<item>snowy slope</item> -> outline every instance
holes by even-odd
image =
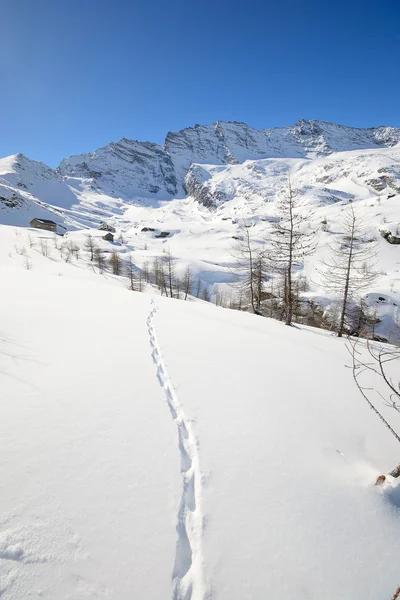
[[[40,162],[31,160],[21,154],[0,159],[0,219],[2,223],[26,226],[33,217],[51,219],[61,224],[65,223],[73,225],[66,216],[64,211],[77,203],[77,197],[74,191],[59,176],[56,172]]]
[[[27,247],[26,228],[0,227],[0,271],[5,293],[1,295],[0,376],[3,401],[0,405],[2,478],[0,533],[0,591],[5,600],[38,597],[56,600],[96,598],[200,600],[226,598],[336,600],[373,600],[390,597],[398,585],[400,487],[375,488],[375,477],[398,464],[398,446],[359,396],[349,370],[345,342],[310,328],[292,329],[274,321],[197,302],[185,302],[129,292],[122,278],[97,275],[84,258],[66,263],[52,246],[47,257],[40,252],[40,239],[51,238],[46,232],[30,231],[33,247]],[[31,265],[29,271],[15,247],[26,246]],[[396,427],[396,415],[380,406]]]

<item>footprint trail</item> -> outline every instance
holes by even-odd
[[[166,402],[170,411],[172,419],[176,425],[181,463],[182,491],[177,520],[177,539],[174,565],[172,575],[173,589],[172,600],[205,600],[207,596],[205,581],[202,548],[203,520],[200,501],[202,483],[198,452],[198,445],[192,429],[191,423],[186,416],[170,380],[157,338],[154,320],[158,308],[152,300],[152,308],[147,320],[152,356],[157,369],[156,373],[158,381],[164,390]]]

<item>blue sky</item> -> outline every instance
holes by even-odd
[[[259,128],[292,124],[301,118],[327,120],[360,127],[385,124],[400,127],[400,4],[398,0],[331,1],[315,0],[248,1],[204,0],[200,3],[189,0],[112,0],[34,0],[3,0],[1,9],[0,68],[1,93],[0,98],[0,156],[20,152],[55,167],[64,156],[95,150],[110,141],[125,137],[162,143],[166,133],[199,123],[206,124],[221,120],[239,120]]]

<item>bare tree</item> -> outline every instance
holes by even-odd
[[[120,254],[115,251],[110,254],[109,263],[113,274],[118,276],[122,274],[122,260]]]
[[[150,278],[153,283],[159,287],[159,278],[160,266],[160,262],[158,257],[156,257],[153,262],[151,271]]]
[[[17,254],[22,256],[26,256],[27,255],[27,251],[26,247],[17,247],[15,244],[14,248]]]
[[[32,263],[27,255],[25,255],[25,259],[24,263],[25,269],[30,270],[32,269]]]
[[[166,281],[166,274],[165,261],[157,257],[154,260],[152,268],[152,278],[155,285],[157,286],[161,293],[162,294],[168,295]]]
[[[302,265],[305,257],[315,252],[315,232],[309,230],[309,224],[310,216],[301,211],[302,203],[298,191],[293,188],[289,176],[286,190],[282,191],[277,203],[278,220],[273,224],[270,241],[270,249],[268,255],[271,269],[282,274],[285,282],[284,286],[285,292],[283,301],[285,324],[291,326],[294,313],[294,287],[293,282],[295,269]]]
[[[40,246],[42,255],[46,257],[48,256],[48,241],[42,238],[40,241]]]
[[[360,337],[352,343],[346,346],[352,358],[352,371],[354,380],[360,393],[369,406],[399,443],[400,441],[400,436],[376,407],[373,395],[375,394],[383,401],[384,405],[400,413],[400,380],[394,381],[388,371],[391,364],[395,361],[400,361],[400,349],[391,347],[387,348],[383,347],[376,348],[372,346],[368,337],[368,332],[365,331],[367,338],[366,344],[369,356],[366,360],[358,348],[360,341]],[[363,373],[368,372],[375,374],[378,384],[381,380],[385,383],[386,395],[375,389],[365,385],[363,381]],[[400,465],[399,465],[388,474],[394,477],[400,477]],[[384,482],[386,478],[385,474],[377,478],[377,484]]]
[[[216,306],[226,307],[227,303],[227,297],[226,292],[223,286],[216,284],[215,283],[213,287],[215,296],[215,302]]]
[[[260,314],[261,302],[261,293],[265,270],[265,262],[263,252],[259,249],[251,238],[249,227],[245,225],[243,229],[243,236],[235,240],[235,244],[232,246],[231,253],[234,260],[232,271],[238,279],[234,284],[236,288],[242,290],[242,295],[247,296],[252,312],[256,314]]]
[[[143,283],[144,281],[143,272],[139,269],[137,273],[137,277],[138,291],[141,292],[143,291]]]
[[[376,254],[376,246],[370,232],[354,209],[352,203],[343,216],[343,224],[344,236],[331,247],[331,256],[323,265],[319,272],[326,290],[333,292],[340,302],[338,330],[338,337],[342,337],[346,326],[346,319],[352,319],[351,309],[359,299],[362,292],[372,284],[377,275],[373,268],[373,260]]]
[[[196,298],[198,298],[200,297],[201,289],[201,282],[200,278],[197,279],[196,288],[196,293],[195,291]]]
[[[166,284],[168,288],[170,297],[173,298],[173,292],[175,284],[176,272],[175,265],[177,260],[173,256],[169,248],[165,253],[162,258],[162,263],[164,267],[165,271],[166,280]]]
[[[72,256],[76,258],[76,260],[79,260],[80,247],[76,243],[71,240],[66,244],[66,247],[69,257]]]
[[[72,256],[73,256],[71,247],[70,243],[66,243],[63,249],[62,255],[66,263],[69,263]]]
[[[262,313],[262,305],[264,294],[264,283],[268,280],[267,267],[267,263],[265,254],[263,250],[258,250],[254,258],[253,265],[253,284],[254,298],[256,306],[257,313],[260,314]]]
[[[188,295],[192,295],[193,281],[193,274],[189,266],[188,265],[184,273],[183,280],[183,287],[184,299],[186,302]]]
[[[76,260],[79,260],[80,254],[80,248],[78,244],[73,242],[71,242],[71,250]]]
[[[106,268],[106,257],[104,253],[101,249],[101,248],[97,247],[94,251],[94,256],[96,264],[99,270],[99,273],[102,274]]]
[[[209,290],[207,284],[205,284],[202,291],[201,298],[201,299],[205,301],[210,302],[210,295]]]
[[[93,262],[94,260],[95,252],[97,245],[96,241],[95,240],[91,234],[89,234],[85,236],[85,240],[84,249],[89,253],[90,261]]]
[[[150,279],[149,266],[148,260],[143,263],[143,275],[145,283],[149,283]]]
[[[176,298],[180,299],[182,283],[181,278],[177,276],[178,277],[175,277],[174,285],[175,295]]]
[[[125,274],[128,278],[129,282],[129,289],[133,291],[137,289],[137,272],[135,268],[135,264],[133,263],[131,254],[129,254],[125,266]]]

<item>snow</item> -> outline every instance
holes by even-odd
[[[400,487],[393,481],[381,488],[374,487],[375,478],[399,463],[397,444],[360,396],[351,377],[346,342],[307,327],[288,328],[276,321],[216,307],[200,301],[185,302],[127,291],[124,279],[96,273],[84,255],[65,264],[47,232],[0,226],[0,276],[4,292],[0,301],[0,382],[3,400],[0,406],[2,483],[0,529],[0,591],[5,600],[38,597],[56,600],[87,598],[205,600],[210,598],[251,599],[365,600],[390,597],[398,585]],[[379,408],[398,429],[398,415],[381,404]],[[147,236],[152,250],[134,250],[139,254],[151,253],[163,241]],[[48,238],[49,257],[40,254],[40,239]],[[84,240],[82,231],[68,233],[74,241]],[[234,225],[218,222],[219,232]],[[125,253],[131,248],[128,241],[119,247]],[[32,268],[25,269],[26,253]],[[28,232],[35,245],[29,248]]]
[[[203,466],[208,471],[203,512],[209,516],[204,545],[207,567],[217,597],[250,598],[377,598],[379,582],[386,581],[390,570],[394,586],[397,576],[398,516],[371,485],[374,475],[390,456],[397,463],[398,452],[392,440],[380,436],[375,418],[353,390],[350,372],[344,368],[349,361],[343,342],[306,330],[287,330],[282,324],[238,314],[233,328],[231,314],[221,309],[208,310],[191,305],[183,312],[175,305],[180,328],[176,330],[174,318],[165,319],[159,328],[169,372],[187,406],[196,416]],[[190,354],[186,351],[187,337],[195,339]]]
[[[1,301],[1,314],[8,317],[1,327],[2,447],[2,479],[0,545],[0,588],[4,598],[40,597],[55,598],[161,598],[170,596],[170,571],[174,556],[176,507],[179,496],[179,458],[166,409],[150,356],[146,323],[149,300],[112,287],[96,285],[89,281],[2,267],[2,278],[13,291]],[[110,319],[107,312],[115,310],[116,318]]]
[[[50,218],[82,245],[85,232],[95,235],[99,224],[104,221],[116,227],[118,237],[122,232],[125,242],[114,249],[130,253],[138,267],[151,262],[169,247],[178,261],[178,270],[181,274],[188,265],[209,289],[212,295],[217,286],[225,286],[233,280],[231,251],[233,239],[242,236],[244,224],[251,225],[251,237],[259,244],[268,239],[272,221],[276,218],[276,200],[285,188],[289,172],[293,186],[301,196],[310,229],[316,231],[317,248],[315,254],[306,259],[302,273],[308,276],[311,288],[308,296],[325,307],[333,302],[321,285],[318,268],[334,236],[342,233],[342,214],[351,201],[379,241],[377,268],[380,274],[376,282],[366,293],[370,295],[390,295],[391,304],[376,303],[377,315],[381,320],[376,329],[376,334],[398,344],[400,340],[399,319],[400,293],[399,248],[381,237],[381,230],[396,232],[399,226],[400,154],[397,129],[358,130],[327,123],[301,121],[292,127],[258,132],[243,124],[233,123],[191,128],[167,136],[165,147],[123,139],[82,157],[66,158],[56,172],[19,154],[0,160],[0,223],[27,226],[33,217]],[[20,205],[13,208],[2,202],[1,197],[11,200],[16,196]],[[162,231],[170,232],[165,240],[155,237]],[[155,232],[142,232],[145,227],[155,229]],[[326,231],[321,231],[321,224],[326,221]],[[180,187],[184,182],[188,197]]]

